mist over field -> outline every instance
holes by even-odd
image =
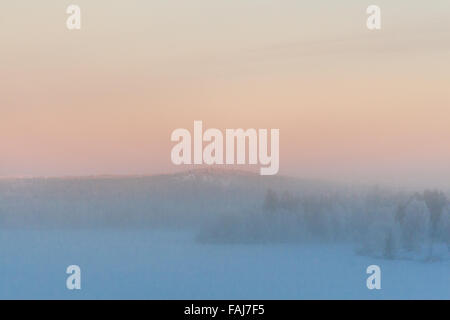
[[[169,298],[275,299],[330,298],[423,298],[450,299],[450,210],[447,192],[439,190],[425,190],[407,191],[377,186],[355,186],[277,176],[265,177],[246,172],[202,169],[169,175],[134,177],[103,177],[0,180],[0,244],[1,298]],[[83,289],[76,293],[65,289],[65,268],[71,264],[79,264],[83,271]],[[383,270],[382,290],[368,290],[366,286],[366,268],[372,264],[379,265]]]
[[[14,0],[0,3],[0,299],[450,299],[450,1],[319,1],[168,0],[97,1]],[[68,266],[80,266],[81,290],[70,286]],[[378,266],[382,275],[370,283],[370,266]],[[370,287],[380,279],[380,288]]]

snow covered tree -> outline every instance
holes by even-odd
[[[444,208],[447,204],[447,199],[444,193],[440,191],[436,190],[426,190],[424,193],[424,200],[428,208],[430,213],[431,225],[431,236],[433,240],[436,236],[438,224]]]
[[[427,236],[427,232],[429,224],[429,219],[428,210],[425,202],[415,198],[413,198],[405,208],[403,217],[400,224],[402,244],[405,249],[410,250],[418,249],[421,243],[425,240]]]

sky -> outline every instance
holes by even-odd
[[[193,120],[202,120],[205,128],[280,128],[280,174],[300,177],[370,183],[450,187],[450,4],[449,0],[419,1],[361,1],[235,0],[219,1],[201,0],[179,1],[50,0],[32,1],[17,0],[1,3],[0,9],[0,177],[21,176],[63,176],[109,174],[156,174],[173,172],[187,168],[174,166],[170,160],[170,133],[177,128],[193,129]],[[66,8],[71,4],[80,5],[82,17],[82,30],[70,31],[66,28]],[[366,7],[372,4],[381,6],[382,28],[376,32],[366,29]]]

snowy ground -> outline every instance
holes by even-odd
[[[216,245],[200,244],[195,241],[194,233],[173,231],[99,229],[85,230],[48,230],[0,229],[0,298],[46,299],[50,298],[65,299],[87,298],[92,299],[290,299],[450,299],[450,261],[425,262],[402,260],[386,260],[357,255],[352,245],[310,245],[302,244],[282,245]],[[72,264],[80,265],[82,272],[82,290],[69,291],[65,288],[66,267]],[[378,264],[382,270],[382,290],[368,290],[366,286],[366,267],[372,264]]]

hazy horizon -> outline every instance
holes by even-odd
[[[202,166],[198,168],[186,169],[180,169],[169,172],[153,173],[115,174],[103,173],[99,174],[75,175],[56,175],[38,176],[27,175],[5,176],[0,176],[0,181],[17,180],[33,180],[50,179],[75,180],[116,179],[118,180],[132,178],[156,178],[164,176],[171,176],[191,174],[204,174],[206,173],[214,175],[220,174],[219,178],[224,177],[224,174],[229,176],[246,175],[253,177],[260,177],[259,173],[257,169],[250,170],[246,169]],[[276,174],[278,175],[260,178],[265,179],[277,178],[286,179],[294,179],[299,181],[324,183],[338,186],[365,187],[371,186],[391,189],[396,190],[402,190],[406,192],[421,192],[425,190],[441,190],[446,193],[450,193],[450,188],[447,184],[425,183],[414,183],[379,181],[333,179],[306,177],[284,174]]]

